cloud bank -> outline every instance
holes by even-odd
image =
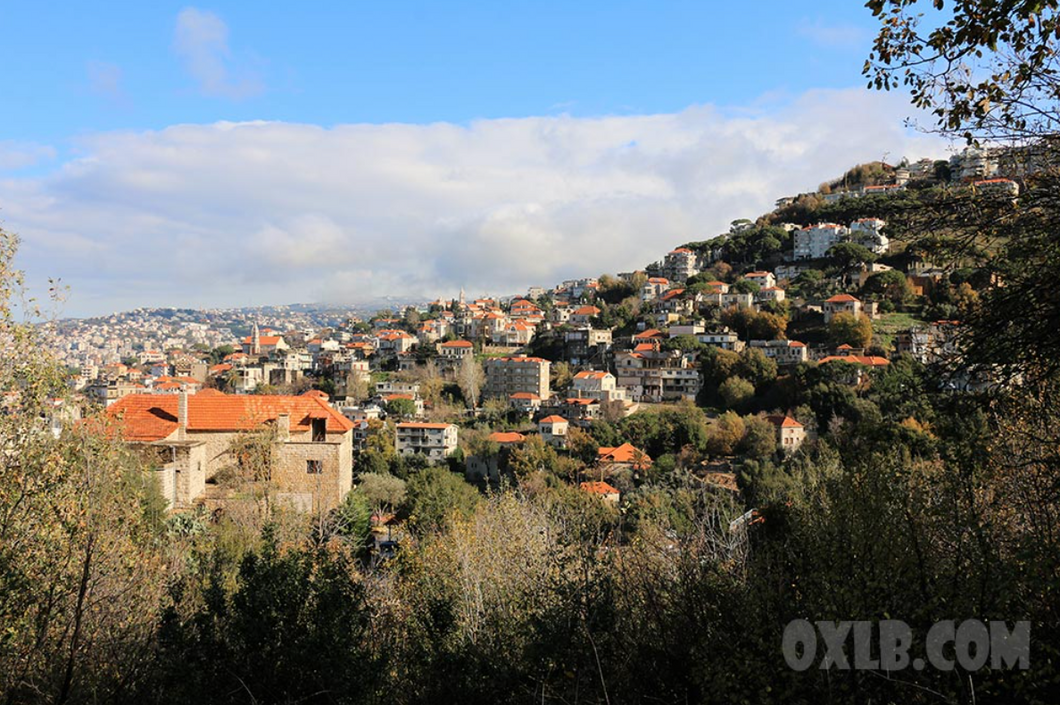
[[[733,219],[765,213],[777,197],[803,191],[863,160],[942,154],[945,148],[934,139],[908,133],[901,127],[906,105],[897,97],[852,90],[814,92],[768,111],[723,111],[703,105],[672,114],[583,118],[563,116],[484,120],[465,125],[353,124],[330,127],[270,122],[177,125],[160,131],[103,133],[79,141],[80,156],[43,177],[0,179],[0,218],[24,239],[20,262],[33,281],[57,275],[73,288],[68,313],[82,315],[149,305],[226,306],[320,301],[355,302],[383,295],[450,296],[463,285],[472,293],[507,294],[571,277],[629,270],[655,260],[677,244],[718,235]]]

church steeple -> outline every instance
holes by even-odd
[[[260,342],[260,331],[257,323],[255,322],[253,329],[251,343],[251,355],[260,355],[261,351]]]

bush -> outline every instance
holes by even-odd
[[[718,391],[719,395],[726,406],[731,409],[743,408],[754,397],[755,389],[753,384],[739,376],[735,376],[728,379],[720,385]]]

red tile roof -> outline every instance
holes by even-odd
[[[525,440],[525,436],[516,432],[494,432],[488,435],[488,440],[499,443],[517,443]]]
[[[567,423],[569,422],[566,419],[560,416],[556,415],[551,415],[540,419],[539,423],[542,424]]]
[[[212,389],[188,396],[188,429],[189,433],[204,432],[226,432],[252,430],[267,422],[275,421],[279,414],[289,413],[292,432],[305,432],[311,429],[310,419],[317,418],[327,419],[326,430],[330,433],[343,433],[353,428],[352,423],[316,396],[242,395],[227,395]],[[150,442],[164,439],[177,429],[179,395],[132,394],[121,398],[106,410],[109,417],[119,419],[124,440]]]
[[[633,446],[629,443],[625,443],[617,447],[600,447],[598,450],[598,460],[605,463],[632,463],[637,467],[650,467],[652,462],[650,457],[646,454]]]
[[[803,425],[789,416],[785,415],[770,415],[766,417],[769,422],[776,426],[783,428],[803,428]]]
[[[450,348],[470,348],[474,346],[471,342],[464,340],[453,340],[441,344],[441,347]]]
[[[595,481],[591,482],[584,482],[580,483],[580,488],[585,491],[595,494],[606,495],[615,494],[619,494],[619,490],[605,482],[599,481]]]
[[[859,300],[853,296],[848,294],[837,294],[826,300],[827,303],[840,303],[859,302]]]
[[[844,356],[826,356],[819,361],[821,364],[830,362],[839,361],[858,364],[873,367],[880,367],[887,366],[891,363],[888,359],[881,357],[875,356],[842,355]]]

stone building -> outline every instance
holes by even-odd
[[[162,490],[171,507],[184,508],[198,503],[223,469],[239,470],[246,459],[234,455],[233,445],[248,433],[264,430],[272,448],[266,479],[277,489],[277,499],[305,511],[326,511],[340,504],[352,486],[352,460],[353,424],[329,405],[321,392],[311,391],[299,396],[229,395],[213,390],[204,390],[191,396],[186,393],[168,395],[136,394],[123,397],[106,410],[121,438],[157,458],[157,470]]]

